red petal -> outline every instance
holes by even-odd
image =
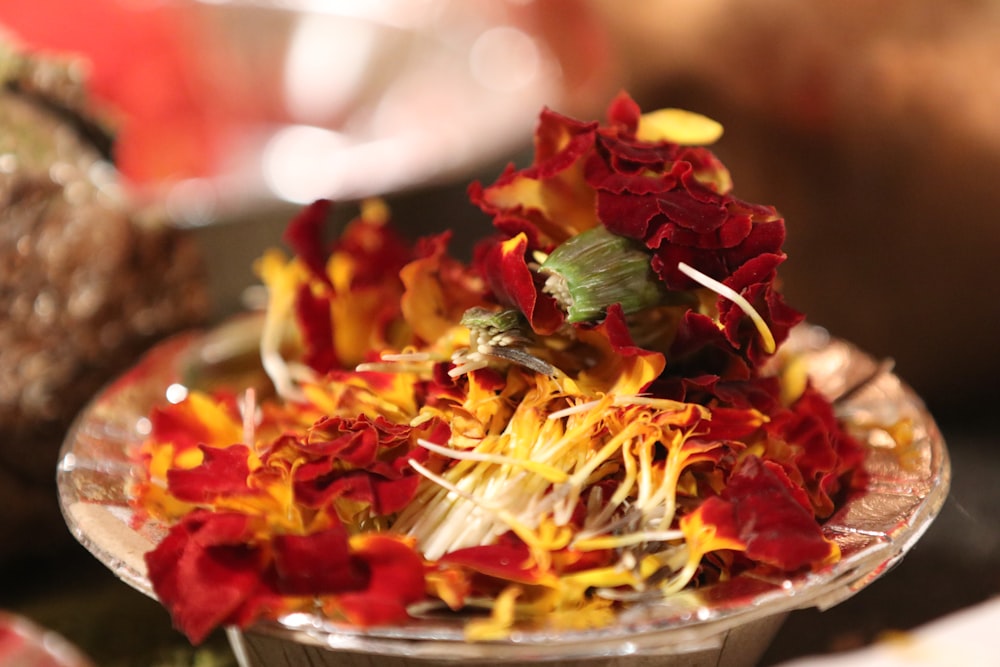
[[[829,401],[810,385],[791,408],[775,415],[767,428],[769,433],[785,442],[790,444],[793,457],[790,461],[779,461],[782,465],[795,469],[801,477],[811,500],[813,509],[818,516],[825,517],[832,512],[834,505],[831,496],[840,490],[841,478],[857,468],[863,458],[863,449],[858,441],[845,432],[837,420]]]
[[[592,148],[597,127],[597,122],[582,122],[545,108],[540,115],[539,123],[535,133],[535,152],[532,166],[522,172],[522,175],[539,180],[549,179],[571,167]]]
[[[355,218],[345,229],[333,246],[333,251],[351,257],[353,261],[350,288],[355,289],[363,287],[401,287],[398,277],[399,271],[414,258],[414,254],[407,243],[391,225],[381,221],[374,221],[363,218]],[[386,305],[397,309],[398,303],[391,303]]]
[[[296,499],[307,507],[320,508],[341,497],[352,500],[370,503],[374,512],[381,515],[393,513],[405,507],[413,497],[420,478],[409,464],[410,460],[424,461],[428,456],[427,450],[416,445],[416,439],[423,438],[436,442],[445,442],[450,434],[446,423],[435,419],[415,429],[405,424],[395,424],[381,417],[374,420],[362,416],[355,419],[332,417],[322,419],[311,428],[306,440],[300,447],[309,460],[295,468],[294,481]]]
[[[619,235],[637,239],[643,239],[647,237],[650,223],[660,212],[656,199],[652,197],[631,192],[618,193],[601,191],[598,196],[598,217],[609,230]]]
[[[445,554],[437,561],[443,565],[457,565],[485,575],[513,582],[534,583],[539,580],[540,572],[526,545],[518,540],[504,539],[495,544],[463,548]]]
[[[196,511],[174,526],[156,548],[145,556],[150,581],[157,597],[170,612],[175,626],[194,643],[200,643],[214,628],[234,620],[260,588],[263,561],[260,552],[246,545],[251,536],[249,517],[239,514]]]
[[[556,332],[564,321],[564,315],[557,305],[554,299],[540,291],[536,282],[537,276],[528,268],[525,256],[527,249],[527,241],[526,236],[520,235],[505,242],[494,245],[485,259],[491,289],[500,301],[516,307],[526,316],[534,331],[544,335]]]
[[[189,401],[183,401],[179,403],[154,407],[150,413],[151,429],[150,438],[158,442],[172,443],[177,450],[189,449],[215,440],[215,434],[212,429],[197,412],[193,403]],[[215,396],[218,401],[233,418],[234,423],[239,423],[241,419],[233,395]]]
[[[752,373],[751,368],[732,346],[710,317],[688,310],[682,318],[667,356],[668,360],[666,371],[671,377],[688,379],[706,375],[712,375],[726,381],[750,379]]]
[[[217,448],[202,445],[200,448],[204,455],[203,463],[191,469],[170,469],[167,473],[167,481],[170,492],[179,500],[196,503],[208,503],[221,496],[234,495],[245,495],[251,491],[247,483],[250,473],[248,461],[250,451],[245,445],[235,445],[224,448]]]
[[[698,234],[705,234],[713,232],[722,227],[728,218],[728,211],[720,201],[710,202],[701,201],[691,196],[687,190],[674,190],[669,192],[663,192],[656,195],[655,199],[658,209],[669,221]]]
[[[751,259],[745,263],[726,280],[725,284],[744,297],[761,315],[778,345],[786,339],[790,329],[803,319],[803,315],[786,304],[781,295],[773,287],[776,276],[776,268],[786,259],[784,254],[765,253]],[[739,306],[728,299],[720,298],[718,302],[719,315],[727,339],[737,348],[742,350],[743,356],[755,366],[762,364],[771,355],[763,348],[760,335],[756,327]]]
[[[641,114],[641,110],[639,106],[631,97],[627,92],[620,91],[611,102],[607,111],[608,122],[619,127],[627,133],[633,135],[637,129]]]
[[[277,578],[276,587],[281,593],[291,595],[318,595],[363,589],[369,582],[369,572],[350,552],[347,530],[339,523],[334,527],[307,535],[280,535],[273,538],[272,543],[275,570]]]

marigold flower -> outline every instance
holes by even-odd
[[[467,622],[469,640],[500,639],[520,624],[581,628],[607,624],[621,605],[746,572],[816,570],[839,558],[836,545],[824,537],[820,522],[861,478],[856,472],[864,451],[838,421],[831,405],[799,374],[767,363],[802,315],[786,304],[776,288],[785,224],[773,208],[736,199],[728,171],[706,147],[722,130],[709,119],[676,110],[646,114],[624,93],[610,104],[607,123],[583,122],[543,110],[535,138],[535,160],[525,169],[508,168],[492,186],[471,185],[470,200],[493,219],[497,234],[479,245],[469,266],[448,255],[448,232],[408,246],[391,230],[386,206],[370,201],[338,238],[327,239],[328,202],[313,203],[291,222],[285,238],[295,257],[269,250],[257,265],[269,295],[260,356],[275,393],[262,399],[236,388],[207,395],[192,387],[184,401],[156,409],[140,455],[146,475],[135,490],[141,515],[171,524],[168,535],[146,558],[154,590],[193,642],[215,628],[302,609],[361,626],[404,622],[416,606],[489,607],[490,616]]]

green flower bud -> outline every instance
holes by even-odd
[[[552,295],[567,314],[567,319],[570,323],[601,320],[609,306],[619,303],[627,316],[655,306],[691,303],[695,297],[689,292],[674,292],[667,289],[650,267],[651,255],[643,245],[631,239],[610,232],[602,224],[569,239],[554,250],[541,265],[540,272],[547,276],[544,291]]]

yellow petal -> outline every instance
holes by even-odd
[[[683,145],[709,145],[717,141],[723,134],[722,124],[703,115],[681,109],[667,108],[643,114],[640,119],[635,137],[642,141],[653,142],[666,141]]]
[[[464,631],[466,639],[470,641],[495,641],[508,637],[515,620],[516,601],[523,591],[517,586],[508,586],[495,599],[490,617],[483,619],[475,619],[466,624]]]

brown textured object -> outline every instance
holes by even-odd
[[[133,205],[107,156],[111,143],[84,111],[86,100],[77,64],[41,59],[17,51],[0,39],[0,314],[0,495],[0,560],[36,552],[66,536],[56,502],[54,479],[58,449],[69,423],[90,397],[156,340],[173,331],[204,322],[208,312],[208,295],[200,252],[193,239],[167,225],[163,217]]]

